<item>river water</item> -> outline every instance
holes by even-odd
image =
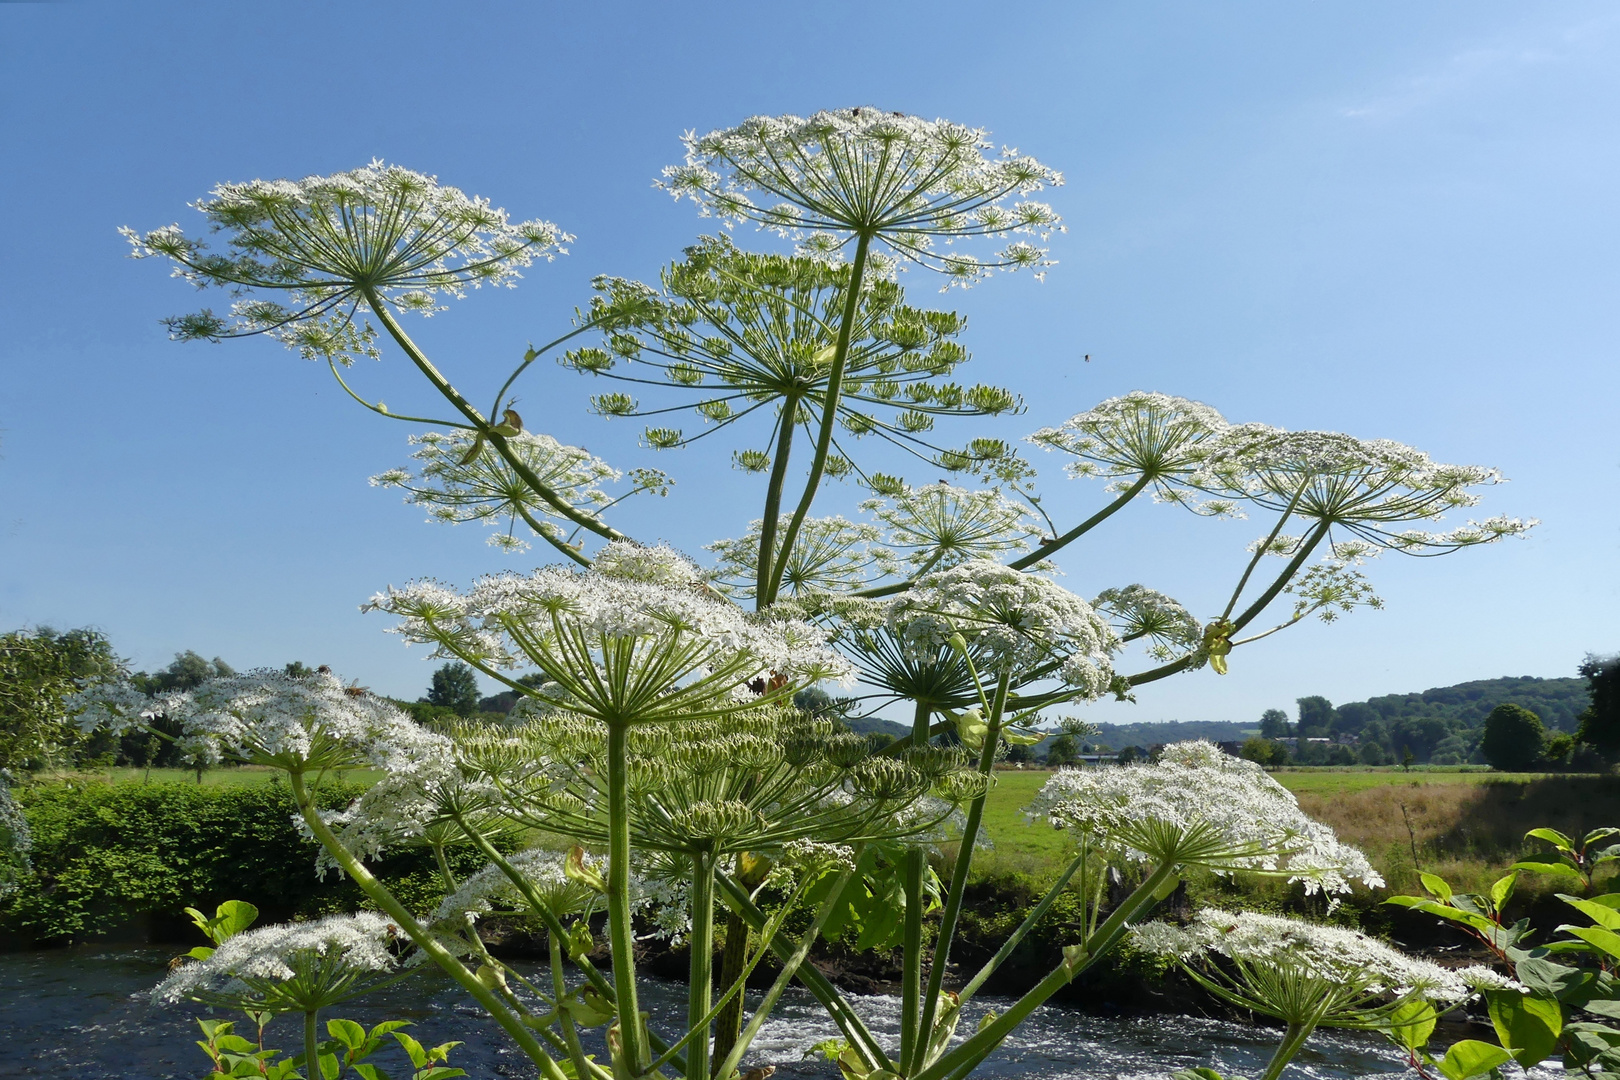
[[[151,1004],[144,993],[162,977],[174,950],[160,947],[88,947],[48,952],[0,954],[0,1077],[53,1077],[77,1080],[162,1080],[203,1077],[208,1059],[196,1047],[198,1015],[232,1019],[229,1013]],[[1163,1078],[1176,1069],[1206,1064],[1225,1074],[1258,1075],[1274,1047],[1277,1031],[1226,1022],[1170,1015],[1112,1018],[1050,1008],[1038,1011],[976,1075],[1083,1080]],[[533,1072],[461,990],[432,972],[339,1007],[333,1013],[370,1025],[389,1018],[413,1021],[412,1033],[427,1046],[456,1038],[466,1042],[450,1058],[475,1080],[533,1076]],[[837,1068],[804,1055],[816,1043],[839,1034],[811,997],[794,987],[756,1039],[748,1064],[777,1064],[779,1077],[838,1078]],[[1413,1076],[1386,1041],[1365,1033],[1319,1032],[1284,1076],[1330,1079]],[[662,1030],[673,1029],[684,1016],[684,986],[649,980],[643,1006]],[[855,1004],[881,1038],[894,1044],[899,1001],[894,997],[858,997]],[[267,1044],[297,1050],[302,1035],[297,1018],[281,1017],[268,1030]],[[959,1030],[970,1033],[986,1009],[1004,1009],[1007,1002],[989,998],[971,1001]],[[401,1054],[399,1062],[376,1058],[392,1076],[410,1075]],[[1535,1080],[1551,1080],[1556,1070],[1536,1069]]]

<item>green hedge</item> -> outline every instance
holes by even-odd
[[[315,873],[316,843],[301,836],[294,822],[295,807],[288,787],[278,778],[266,784],[237,786],[154,783],[63,782],[36,785],[16,792],[33,832],[32,874],[0,908],[0,933],[20,942],[42,943],[85,939],[144,918],[158,937],[180,928],[181,909],[191,905],[209,911],[227,898],[254,902],[268,922],[362,908],[365,899],[353,883],[331,870],[322,881]],[[409,904],[420,909],[437,901],[439,889],[430,852],[410,851],[392,857],[373,867]],[[352,784],[327,784],[317,795],[322,808],[345,807],[363,788]],[[454,861],[461,873],[476,869],[482,861],[472,852],[460,852]]]

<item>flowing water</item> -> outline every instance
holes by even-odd
[[[148,946],[113,948],[102,946],[48,952],[0,954],[0,1077],[57,1077],[75,1080],[162,1080],[204,1076],[207,1060],[193,1042],[200,1036],[195,1017],[241,1018],[227,1013],[152,1004],[143,993],[161,979],[174,950]],[[1038,1011],[981,1069],[978,1076],[1083,1079],[1165,1077],[1176,1069],[1207,1064],[1224,1074],[1259,1075],[1276,1042],[1276,1030],[1173,1015],[1112,1018],[1050,1008]],[[473,1078],[532,1077],[533,1072],[461,990],[434,974],[426,974],[335,1009],[332,1013],[370,1025],[389,1018],[413,1021],[412,1033],[426,1045],[462,1039],[450,1060]],[[816,1042],[839,1035],[812,998],[795,988],[786,996],[756,1041],[748,1063],[778,1065],[777,1077],[838,1078],[837,1068],[804,1056]],[[1285,1075],[1327,1079],[1413,1075],[1383,1039],[1363,1033],[1319,1032]],[[684,1016],[684,986],[649,979],[642,1004],[660,1029],[672,1030]],[[855,1005],[893,1052],[899,1001],[891,997],[856,997]],[[281,1017],[269,1027],[266,1044],[297,1051],[302,1035],[297,1018]],[[987,1009],[1003,1009],[1008,1002],[989,998],[970,1002],[959,1030],[969,1033]],[[402,1054],[398,1061],[376,1058],[392,1076],[409,1075]]]

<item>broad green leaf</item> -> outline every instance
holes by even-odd
[[[375,1065],[361,1063],[352,1066],[353,1071],[364,1080],[391,1080],[387,1073]]]
[[[1525,994],[1511,990],[1494,990],[1485,992],[1490,1018],[1502,1045],[1515,1047],[1514,1059],[1526,1069],[1547,1057],[1555,1048],[1563,1025],[1562,1011],[1557,1001],[1551,998]]]
[[[428,1065],[427,1055],[420,1043],[409,1035],[402,1032],[394,1032],[393,1036],[405,1050],[416,1069],[422,1069]]]
[[[454,1068],[438,1066],[423,1070],[415,1074],[412,1080],[451,1080],[451,1078],[467,1076],[466,1072],[459,1068]]]
[[[188,951],[185,955],[193,959],[200,961],[206,960],[216,951],[213,947],[203,946],[197,946]]]
[[[1491,900],[1498,910],[1502,908],[1513,893],[1518,875],[1518,871],[1510,871],[1508,874],[1494,882],[1490,889]]]
[[[363,1045],[367,1037],[365,1029],[359,1024],[351,1020],[335,1019],[327,1022],[328,1033],[346,1048],[352,1051]]]
[[[1587,916],[1600,926],[1611,931],[1620,930],[1620,912],[1611,906],[1582,898],[1563,894],[1557,894],[1561,900]]]
[[[1546,856],[1530,856],[1516,862],[1510,866],[1510,870],[1523,870],[1572,877],[1584,880],[1583,875],[1573,866],[1558,856],[1548,855]]]
[[[1582,1007],[1589,1012],[1609,1019],[1620,1020],[1620,1000],[1610,999],[1594,999],[1585,1003]]]
[[[1602,827],[1589,832],[1583,837],[1582,844],[1583,848],[1589,848],[1593,845],[1611,837],[1620,834],[1620,828],[1612,827]]]
[[[1462,1040],[1452,1046],[1439,1064],[1440,1071],[1450,1080],[1463,1080],[1495,1069],[1513,1059],[1511,1050],[1477,1040]]]
[[[1561,932],[1567,932],[1594,946],[1616,959],[1620,959],[1620,934],[1600,927],[1578,927],[1567,924],[1563,924],[1556,929]]]
[[[1526,839],[1534,837],[1552,844],[1562,851],[1573,852],[1574,844],[1571,838],[1562,833],[1552,829],[1543,827],[1530,830],[1525,834]]]
[[[260,911],[256,906],[248,902],[236,900],[229,900],[220,904],[216,910],[216,916],[213,921],[220,935],[215,941],[222,941],[246,930],[258,918]]]
[[[1452,889],[1445,880],[1436,875],[1428,873],[1421,873],[1420,878],[1423,887],[1432,895],[1438,897],[1441,902],[1449,902],[1453,895]]]
[[[1415,997],[1404,1002],[1391,1013],[1388,1034],[1408,1050],[1414,1053],[1426,1046],[1437,1023],[1437,1015],[1431,1003]]]
[[[1532,957],[1519,961],[1515,967],[1515,977],[1533,992],[1563,1000],[1572,993],[1584,987],[1589,980],[1589,974],[1570,967],[1543,959]]]

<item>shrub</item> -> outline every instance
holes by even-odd
[[[1488,764],[1501,771],[1524,771],[1532,769],[1543,760],[1546,734],[1540,719],[1535,713],[1515,704],[1505,703],[1494,708],[1485,720],[1480,749]]]
[[[266,921],[355,909],[363,900],[356,886],[333,872],[321,880],[314,869],[318,845],[302,836],[293,822],[294,804],[288,787],[278,779],[264,784],[235,786],[85,782],[39,784],[17,792],[33,833],[32,872],[0,909],[0,930],[36,942],[89,938],[142,915],[172,916],[188,905],[210,910],[226,899],[248,900],[266,912]],[[376,869],[421,902],[436,898],[431,853],[409,852],[385,860]],[[327,784],[319,795],[323,807],[342,808],[362,790],[353,784]],[[475,870],[482,860],[470,858],[463,868]]]

